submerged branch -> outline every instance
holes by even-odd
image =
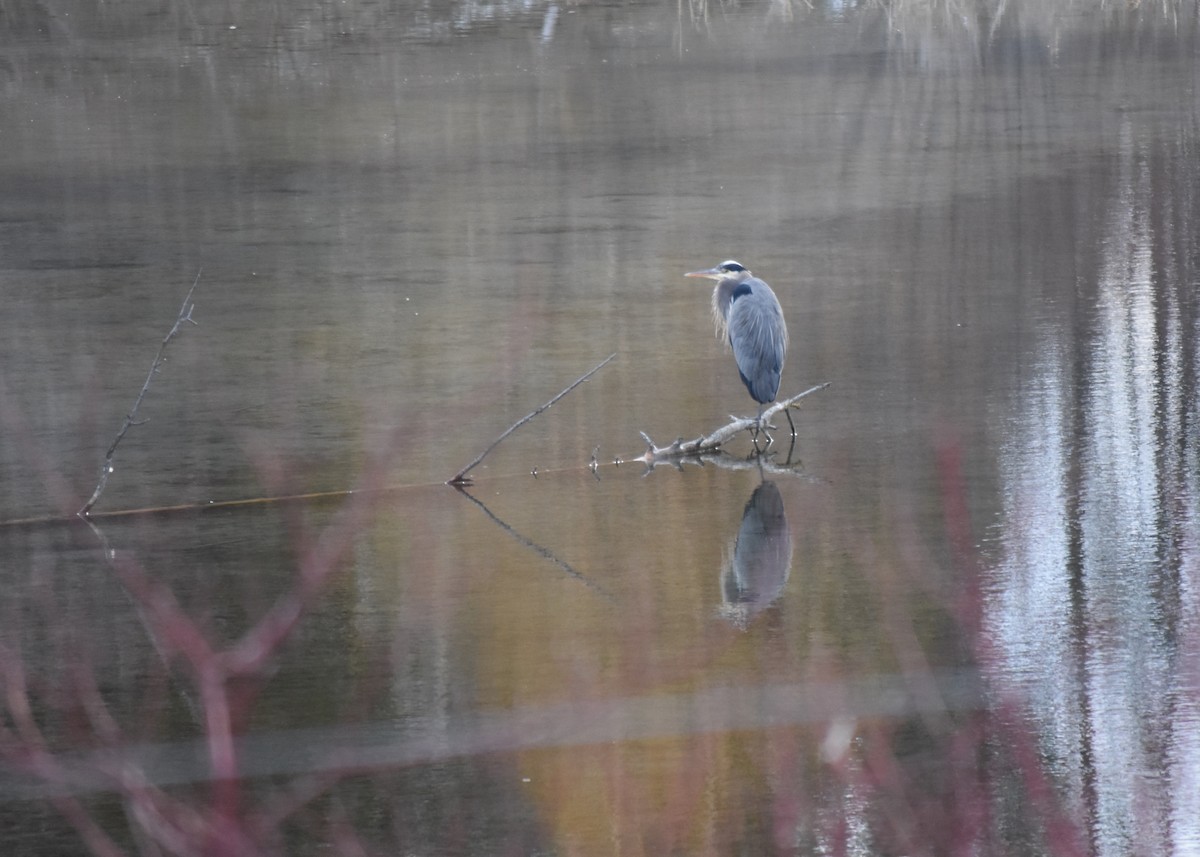
[[[706,436],[701,436],[688,441],[680,437],[667,446],[657,446],[645,432],[640,433],[648,448],[642,455],[629,460],[652,465],[687,457],[693,457],[718,452],[723,444],[741,432],[750,430],[759,425],[759,420],[752,418],[732,418],[731,422],[717,429]],[[831,382],[826,382],[812,387],[790,398],[776,402],[762,413],[761,419],[764,423],[776,414],[790,408],[795,408],[801,399],[827,388]]]
[[[100,497],[113,470],[113,458],[117,448],[130,428],[145,423],[136,419],[137,412],[163,362],[168,345],[185,323],[198,324],[192,318],[193,304],[191,299],[203,269],[198,273],[182,304],[175,323],[163,339],[144,383],[122,425],[109,447],[102,465],[98,482],[91,496],[76,514],[81,517],[86,517]]]
[[[648,462],[645,455],[628,461],[621,459],[614,463],[621,464],[641,462],[646,466],[643,475],[647,475],[661,465],[669,465],[680,471],[689,463],[702,467],[710,465],[729,471],[745,471],[754,472],[763,477],[777,476],[796,477],[815,483],[823,483],[822,479],[804,473],[802,461],[794,457],[794,440],[786,455],[778,454],[769,447],[757,449],[743,457],[735,456],[725,449],[706,452],[677,455],[673,457],[662,457]]]
[[[550,407],[565,395],[588,379],[616,357],[616,353],[613,353],[554,397],[512,425],[489,445],[484,451],[445,484],[455,486],[463,486],[472,484],[472,480],[466,474],[475,467],[502,441],[523,425]]]

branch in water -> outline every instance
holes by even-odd
[[[647,446],[646,452],[639,456],[630,460],[644,463],[649,465],[688,456],[694,456],[718,451],[722,445],[742,431],[751,430],[759,425],[759,421],[753,418],[733,418],[731,422],[717,429],[708,435],[685,441],[681,438],[666,446],[658,447],[644,431],[640,433]],[[824,382],[787,399],[776,402],[762,413],[761,419],[764,424],[774,415],[789,408],[795,407],[798,401],[812,394],[828,388],[831,382]]]
[[[466,474],[475,467],[502,441],[523,425],[547,409],[572,390],[587,380],[616,357],[616,353],[613,353],[554,397],[512,425],[489,445],[484,451],[445,484],[455,486],[471,485],[472,481]]]
[[[202,270],[197,275],[183,302],[175,323],[162,341],[145,381],[122,425],[109,447],[102,465],[98,482],[90,498],[77,513],[80,517],[86,517],[100,497],[114,468],[113,461],[116,449],[131,427],[144,424],[145,420],[137,421],[136,416],[139,408],[154,378],[164,361],[167,346],[185,323],[196,325],[192,317],[193,305],[191,298],[200,278]]]

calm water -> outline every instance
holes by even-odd
[[[0,838],[6,854],[1101,854],[1200,854],[1200,441],[1197,437],[1198,29],[1195,9],[1171,4],[1095,9],[1069,4],[580,3],[165,4],[62,13],[20,2],[0,18],[0,520],[48,518],[78,509],[193,280],[196,322],[174,339],[96,510],[185,509],[0,527],[4,603],[0,631]],[[738,439],[728,461],[643,471],[641,430],[660,443],[710,430],[753,407],[710,325],[707,288],[680,274],[733,257],[774,285],[792,333],[782,392],[833,382],[797,412],[799,436],[760,471]],[[494,450],[466,496],[441,484],[515,421],[614,351],[614,362]],[[329,496],[234,506],[226,502],[321,492]]]

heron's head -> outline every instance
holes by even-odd
[[[738,262],[733,260],[728,260],[710,269],[690,272],[683,276],[703,278],[720,281],[725,280],[740,282],[750,277],[752,273]]]

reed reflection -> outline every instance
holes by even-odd
[[[719,611],[721,616],[738,627],[744,628],[782,594],[789,578],[793,552],[791,533],[780,491],[774,483],[764,480],[753,492],[745,507],[740,528],[721,572],[722,604]]]

